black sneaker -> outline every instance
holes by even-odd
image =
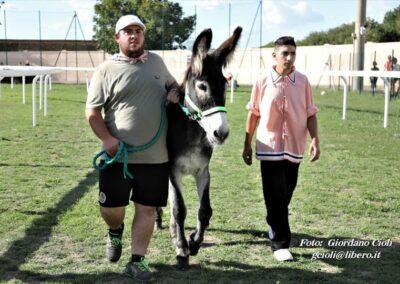
[[[143,256],[140,262],[135,262],[131,261],[127,263],[125,270],[125,275],[131,278],[141,281],[146,281],[146,282],[151,280],[153,275],[148,265],[145,261]]]
[[[106,257],[109,261],[113,262],[117,262],[120,258],[122,253],[122,237],[124,228],[124,224],[122,224],[120,229],[116,230],[111,230],[109,229],[106,247]]]

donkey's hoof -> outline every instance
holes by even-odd
[[[185,271],[189,270],[190,266],[189,265],[189,256],[184,257],[182,256],[176,256],[177,264],[176,266],[177,270],[184,271]]]
[[[190,240],[189,243],[189,247],[190,255],[193,256],[197,255],[200,248],[200,243]]]

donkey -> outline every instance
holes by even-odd
[[[191,61],[181,85],[181,96],[179,104],[170,104],[167,111],[168,119],[168,133],[167,140],[171,165],[169,195],[171,211],[170,228],[170,235],[176,247],[177,259],[177,268],[181,270],[189,269],[189,255],[196,255],[203,240],[205,230],[208,226],[212,213],[209,194],[210,182],[209,164],[213,151],[213,146],[222,144],[228,136],[229,130],[225,106],[225,90],[227,82],[222,71],[231,58],[239,40],[242,31],[242,27],[237,27],[232,36],[225,41],[212,53],[208,54],[211,45],[212,37],[212,29],[207,29],[201,32],[196,39],[193,47]],[[185,236],[185,228],[184,224],[187,212],[183,195],[182,179],[183,175],[191,175],[195,178],[200,204],[198,211],[197,228],[191,233],[189,243]]]

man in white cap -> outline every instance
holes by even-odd
[[[146,27],[136,15],[124,15],[116,22],[115,39],[119,46],[119,53],[114,55],[112,59],[102,63],[93,74],[86,103],[86,118],[95,135],[99,138],[108,157],[114,156],[121,147],[147,145],[159,132],[158,140],[147,148],[136,152],[128,152],[127,164],[123,157],[115,163],[105,165],[106,156],[100,163],[99,182],[99,200],[101,216],[109,227],[109,231],[106,248],[106,257],[113,262],[119,261],[122,251],[122,236],[124,228],[125,207],[129,204],[129,200],[133,201],[135,210],[131,231],[131,259],[126,266],[125,274],[137,280],[146,281],[151,279],[152,274],[144,259],[153,232],[156,207],[166,206],[168,194],[168,177],[169,167],[166,143],[166,128],[160,129],[160,120],[166,120],[166,116],[163,110],[165,100],[175,103],[179,100],[178,85],[167,69],[161,57],[144,49]]]

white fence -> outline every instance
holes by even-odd
[[[52,76],[56,75],[64,71],[76,71],[93,72],[93,68],[51,67],[11,66],[0,66],[0,97],[1,95],[1,80],[6,77],[22,76],[23,87],[22,90],[23,104],[25,104],[25,76],[35,76],[32,85],[32,122],[33,126],[36,126],[36,83],[38,79],[40,83],[39,100],[39,109],[42,109],[42,104],[44,104],[44,115],[47,116],[47,92],[51,74]],[[383,126],[385,129],[388,124],[389,99],[389,85],[390,83],[389,78],[400,78],[400,71],[351,71],[329,70],[321,72],[321,75],[330,76],[337,76],[343,81],[343,110],[342,119],[346,120],[347,100],[347,96],[349,88],[347,77],[380,77],[384,81],[385,87],[384,119]],[[231,102],[233,102],[233,83],[231,89]],[[42,95],[44,87],[44,96]],[[88,78],[86,82],[88,84]]]
[[[324,71],[324,74],[328,76],[338,76],[342,80],[343,84],[343,104],[342,119],[344,120],[346,119],[347,103],[347,98],[349,87],[348,81],[345,77],[376,77],[381,78],[384,82],[385,86],[384,90],[385,96],[384,106],[384,110],[383,127],[387,128],[388,123],[389,107],[390,93],[389,95],[390,87],[390,78],[400,78],[400,71],[343,71],[333,70],[331,71]]]
[[[331,70],[353,70],[353,45],[325,45],[323,46],[300,46],[297,50],[296,68],[301,71],[307,74],[312,85],[336,87],[340,86],[339,77],[326,75],[321,72]],[[272,48],[265,48],[261,49],[255,48],[245,50],[239,48],[235,53],[233,58],[228,68],[235,77],[240,85],[250,85],[274,62],[271,55],[273,50]],[[88,51],[64,51],[60,52],[42,52],[43,65],[53,66],[57,60],[57,67],[86,68],[95,67],[111,56],[102,51],[90,52],[90,57]],[[364,65],[364,70],[370,70],[372,66],[372,61],[376,60],[381,71],[388,55],[393,55],[400,59],[400,42],[382,43],[372,43],[368,42],[365,46]],[[175,50],[173,51],[154,51],[163,57],[169,69],[179,82],[182,81],[184,72],[187,66],[187,61],[191,54],[189,50]],[[40,55],[39,51],[23,51],[19,52],[7,52],[8,65],[18,65],[28,60],[31,65],[40,65]],[[88,76],[92,75],[84,71],[80,71],[64,70],[64,72],[56,74],[52,78],[54,82],[71,83],[85,83]],[[364,75],[364,88],[369,88],[369,77]],[[0,63],[5,61],[5,52],[0,52]],[[384,86],[383,80],[378,80],[378,88],[383,90]],[[353,77],[350,76],[346,78],[351,83]]]
[[[1,83],[2,79],[7,77],[11,78],[11,87],[13,87],[13,77],[22,77],[22,103],[25,104],[26,102],[26,86],[25,82],[26,76],[34,76],[34,79],[32,81],[32,125],[36,127],[36,115],[37,111],[36,96],[36,84],[39,79],[39,109],[43,111],[44,116],[47,116],[48,105],[47,102],[47,93],[50,88],[51,84],[51,76],[54,76],[64,71],[86,72],[93,72],[95,68],[75,68],[61,67],[19,66],[0,66],[0,98],[1,96],[2,88]],[[89,81],[87,77],[86,83],[88,88]]]

